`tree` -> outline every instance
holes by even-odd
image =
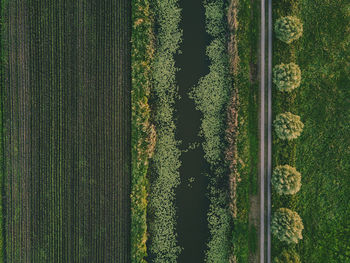
[[[271,222],[271,233],[281,241],[289,244],[296,243],[302,238],[302,231],[304,228],[302,221],[299,215],[295,212],[287,208],[280,208],[275,212]]]
[[[288,44],[289,44],[295,40],[299,39],[302,35],[303,31],[303,26],[300,20],[297,18],[293,16],[285,16],[287,17],[282,17],[277,20],[275,24],[275,29],[276,37],[282,41]]]
[[[284,139],[291,140],[296,138],[300,136],[304,126],[300,119],[300,116],[292,114],[293,113],[287,112],[285,113],[279,114],[276,118],[273,124],[277,135],[280,139]]]
[[[273,81],[274,83],[280,91],[284,91],[289,92],[300,86],[301,78],[301,71],[299,67],[299,66],[294,63],[285,64],[281,63],[283,64],[277,65],[275,66],[273,70]]]
[[[281,195],[283,194],[287,195],[291,195],[296,193],[300,190],[301,184],[301,175],[295,168],[288,165],[280,165],[275,168],[272,175],[271,182],[275,189],[277,193]]]
[[[294,249],[284,249],[280,255],[274,259],[273,263],[301,263],[300,257]]]

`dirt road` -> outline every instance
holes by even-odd
[[[265,213],[264,215],[265,207],[265,41],[266,43],[265,34],[265,0],[261,0],[261,23],[260,54],[260,114],[260,262],[263,263],[265,256],[265,220]]]
[[[261,98],[260,107],[260,261],[261,263],[265,262],[265,250],[267,263],[271,263],[271,237],[270,233],[271,211],[271,183],[270,185],[272,165],[271,159],[272,141],[272,0],[268,0],[268,29],[267,27],[268,43],[267,80],[267,99],[265,95],[265,81],[266,77],[265,72],[265,47],[266,39],[265,14],[266,16],[265,0],[261,0],[261,39],[260,48],[261,52],[260,57],[261,62],[260,93],[260,100]],[[266,185],[267,193],[267,209],[266,232],[266,239],[267,241],[265,249],[265,170],[267,177]],[[265,153],[265,129],[267,128],[267,153]],[[265,125],[265,106],[267,102],[267,127]],[[267,158],[267,166],[265,169],[265,161]]]

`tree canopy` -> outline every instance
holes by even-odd
[[[275,168],[272,175],[271,182],[273,186],[277,193],[281,195],[284,194],[289,195],[297,193],[300,189],[301,185],[301,175],[295,168],[288,165],[280,165]]]
[[[301,263],[300,257],[294,249],[284,249],[280,255],[274,259],[273,263]]]
[[[285,112],[278,115],[275,120],[273,124],[277,135],[280,139],[289,140],[295,139],[299,137],[305,125],[301,122],[300,117],[289,112]]]
[[[277,88],[281,91],[289,92],[300,86],[301,80],[301,71],[299,67],[299,66],[294,63],[285,64],[281,63],[283,64],[276,65],[273,70],[273,81]]]
[[[299,215],[295,212],[287,208],[280,208],[275,212],[271,222],[271,231],[273,235],[281,241],[290,244],[294,243],[295,245],[302,237],[302,231],[304,228],[302,221]]]
[[[289,44],[295,40],[299,39],[302,36],[303,32],[303,26],[301,22],[297,17],[291,16],[286,16],[278,19],[275,24],[275,29],[276,37],[282,41],[288,44]]]

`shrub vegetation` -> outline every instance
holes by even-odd
[[[291,249],[284,249],[278,257],[275,257],[273,263],[301,263],[300,257],[299,256],[295,250]]]
[[[278,19],[275,23],[275,29],[276,37],[282,41],[288,44],[298,39],[302,36],[303,30],[303,26],[301,22],[297,17],[291,16],[286,16]]]
[[[285,64],[281,63],[283,64],[277,65],[275,66],[273,70],[273,81],[274,83],[280,91],[284,91],[289,92],[300,86],[301,78],[301,72],[299,66],[294,63]]]
[[[289,112],[279,114],[276,118],[273,124],[277,135],[280,139],[286,140],[290,140],[298,138],[300,136],[304,126],[300,119],[300,116],[295,115]]]
[[[182,36],[182,32],[179,28],[179,24],[181,19],[181,11],[176,0],[156,0],[154,3],[157,31],[158,29],[156,42],[157,47],[154,59],[153,70],[153,76],[155,108],[154,119],[157,132],[157,141],[153,158],[150,198],[150,225],[150,250],[152,254],[152,260],[156,263],[175,263],[181,250],[177,243],[176,236],[176,211],[174,202],[175,196],[174,190],[180,182],[180,178],[178,170],[180,166],[180,152],[175,136],[174,107],[175,99],[178,97],[175,76],[177,70],[175,66],[174,54],[178,51]]]
[[[288,165],[280,165],[275,168],[272,175],[271,182],[275,189],[278,194],[283,195],[281,194],[289,195],[297,193],[300,189],[301,185],[301,175],[295,168]]]
[[[280,241],[285,242],[289,244],[296,244],[302,237],[302,231],[304,227],[301,219],[299,215],[295,212],[287,208],[280,208],[275,212],[271,222],[271,231],[273,235],[277,237]]]

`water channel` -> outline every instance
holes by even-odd
[[[207,212],[209,203],[206,197],[207,187],[208,181],[204,174],[207,169],[203,150],[201,144],[201,139],[198,135],[200,126],[201,113],[195,109],[194,101],[187,96],[192,87],[196,85],[201,77],[208,73],[208,60],[205,54],[208,37],[205,31],[205,12],[202,0],[180,0],[180,6],[182,9],[182,20],[181,27],[183,30],[183,42],[181,48],[182,53],[176,56],[176,66],[181,69],[177,74],[177,81],[181,98],[177,103],[177,139],[182,141],[181,145],[181,149],[187,149],[189,145],[196,143],[200,143],[196,148],[183,152],[181,159],[182,163],[180,170],[181,180],[181,184],[177,189],[176,195],[178,220],[177,221],[177,228],[179,245],[183,248],[178,260],[179,263],[195,263],[204,262],[204,258],[208,236]]]

